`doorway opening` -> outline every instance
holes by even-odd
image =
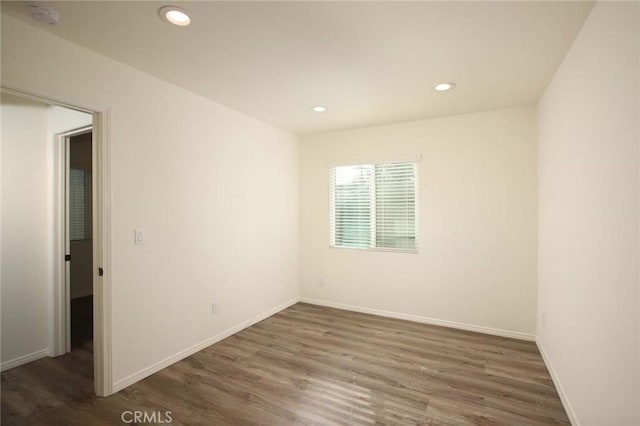
[[[68,212],[65,229],[65,242],[68,246],[68,250],[65,256],[65,261],[69,263],[69,273],[67,277],[69,290],[67,294],[69,310],[66,327],[68,331],[66,341],[67,352],[75,350],[82,350],[93,353],[93,255],[92,220],[93,193],[92,188],[92,128],[88,127],[74,132],[64,138],[68,155],[67,167],[65,167],[66,187],[65,207]]]
[[[3,231],[3,296],[2,371],[10,370],[46,357],[61,357],[59,366],[70,366],[69,385],[93,388],[97,397],[113,394],[111,330],[111,293],[109,284],[110,232],[108,145],[110,120],[110,109],[81,107],[24,91],[2,87],[2,109],[12,117],[11,125],[3,126],[3,200],[2,229],[15,229],[15,241],[6,241]],[[4,271],[10,269],[12,279],[4,279]],[[4,203],[5,193],[13,202]]]

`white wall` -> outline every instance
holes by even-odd
[[[534,106],[529,106],[407,123],[313,135],[302,138],[300,148],[300,201],[301,295],[305,297],[331,302],[461,323],[513,332],[531,334],[535,332],[536,286],[536,115]],[[340,161],[383,159],[416,154],[424,155],[419,167],[419,254],[413,254],[329,248],[328,207],[328,162]],[[322,277],[324,286],[318,284]]]
[[[111,107],[111,185],[113,349],[114,382],[122,383],[139,378],[137,374],[203,341],[296,298],[298,294],[297,139],[292,135],[23,23],[2,15],[2,83],[52,97],[73,104],[101,109]],[[147,244],[135,247],[133,237],[135,228],[145,229]],[[211,303],[218,301],[219,315],[211,315]]]
[[[91,125],[93,118],[91,114],[86,113],[63,107],[52,105],[48,106],[48,131],[49,137],[52,141],[55,135],[64,132],[80,128],[86,126]]]
[[[596,5],[539,103],[539,266],[538,331],[540,343],[555,374],[575,423],[586,425],[639,425],[639,305],[638,244],[639,226],[638,142],[639,133],[638,2],[614,3],[604,2]]]
[[[45,142],[47,134],[47,106],[5,94],[1,96],[2,144],[2,196],[1,229],[2,234],[1,283],[1,357],[3,369],[13,366],[24,360],[30,360],[46,355],[49,346],[48,335],[50,291],[49,266],[51,262],[47,240],[50,230],[47,213],[48,173],[47,148]]]

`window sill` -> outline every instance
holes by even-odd
[[[418,249],[406,249],[384,248],[375,247],[369,248],[352,247],[334,246],[329,245],[329,248],[339,250],[350,250],[367,251],[388,252],[399,253],[414,254],[418,254]]]

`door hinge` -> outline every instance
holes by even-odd
[[[65,261],[70,261],[71,259],[71,255],[69,254],[65,254]]]
[[[101,267],[99,268],[98,269],[98,274],[101,278],[104,274],[104,272],[102,267]]]

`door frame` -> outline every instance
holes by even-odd
[[[93,115],[92,132],[92,187],[93,289],[93,341],[94,389],[97,396],[107,396],[113,393],[113,378],[112,357],[113,353],[112,332],[111,250],[111,178],[110,163],[111,107],[100,108],[83,106],[19,88],[2,86],[0,92],[10,94],[49,105],[56,105]],[[50,330],[50,354],[54,356],[66,353],[64,342],[66,309],[62,296],[66,296],[65,270],[66,266],[64,260],[65,251],[64,238],[66,227],[66,215],[59,211],[60,206],[65,205],[66,181],[63,188],[61,181],[62,166],[59,162],[68,156],[60,155],[61,146],[57,134],[54,141],[49,141],[53,154],[53,211],[54,237],[51,263],[53,267]]]

